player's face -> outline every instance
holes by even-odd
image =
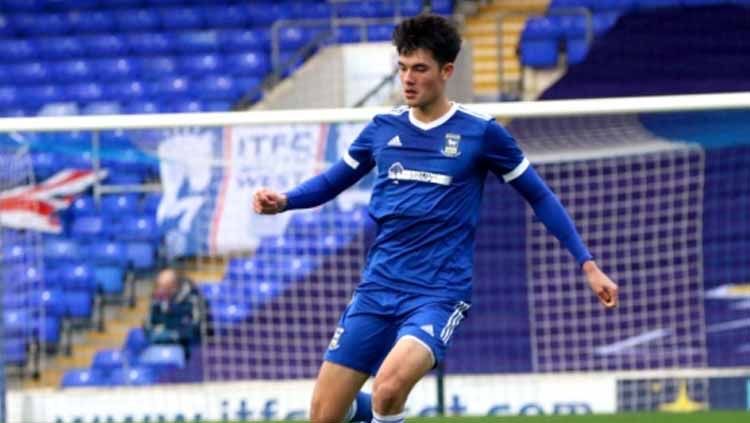
[[[400,80],[405,101],[408,106],[422,108],[433,104],[443,96],[446,82],[453,72],[453,63],[447,63],[441,67],[434,58],[431,52],[423,49],[418,49],[407,55],[400,55],[398,63]]]

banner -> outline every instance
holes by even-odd
[[[221,129],[208,128],[168,131],[158,147],[163,194],[157,217],[164,232],[169,256],[224,253],[251,250],[257,246],[261,237],[282,234],[291,213],[286,213],[276,216],[259,216],[252,209],[252,195],[258,188],[267,187],[282,192],[290,189],[323,170],[330,163],[338,158],[340,144],[348,145],[362,126],[358,124],[355,129],[338,130],[337,125],[315,124],[245,126]],[[347,139],[339,137],[341,132]]]

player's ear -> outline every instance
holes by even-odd
[[[441,69],[441,76],[444,81],[446,81],[453,75],[454,69],[454,64],[451,62],[444,64]]]

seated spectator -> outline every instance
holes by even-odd
[[[181,344],[188,359],[190,355],[190,348],[200,342],[201,330],[205,314],[204,302],[199,291],[190,280],[184,277],[176,270],[171,267],[160,271],[156,279],[149,314],[143,326],[149,343],[162,344]]]

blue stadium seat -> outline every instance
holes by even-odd
[[[46,289],[33,292],[30,299],[29,306],[43,310],[46,316],[57,317],[63,317],[65,313],[65,293],[60,289],[57,288],[53,289]]]
[[[10,20],[4,16],[0,14],[0,36],[10,38],[16,36],[15,31]]]
[[[235,84],[238,94],[241,96],[251,91],[256,89],[261,86],[262,82],[261,78],[253,77],[243,77],[241,78],[235,78]],[[261,95],[260,91],[257,95]]]
[[[54,13],[36,13],[32,14],[21,13],[13,15],[12,24],[15,30],[19,33],[26,36],[43,36],[62,35],[67,33],[71,30],[72,24],[66,14]]]
[[[72,212],[76,218],[83,216],[92,216],[98,213],[98,210],[94,201],[93,197],[89,195],[83,195],[76,198],[71,206]]]
[[[204,103],[204,112],[224,112],[232,110],[232,102],[228,101],[209,101]]]
[[[241,5],[229,4],[218,4],[215,6],[210,6],[202,8],[202,14],[208,27],[211,28],[242,28],[247,26],[251,23],[251,19],[248,8]]]
[[[25,107],[38,107],[44,104],[59,102],[64,99],[64,93],[60,90],[58,86],[46,84],[44,85],[34,85],[23,87],[21,90],[22,95],[20,100]]]
[[[97,241],[91,245],[89,256],[90,262],[100,265],[113,265],[124,268],[127,264],[127,259],[125,247],[123,243],[115,241]]]
[[[170,30],[176,30],[197,29],[202,27],[204,23],[200,9],[187,7],[176,7],[172,8],[164,8],[159,10],[163,28]]]
[[[240,51],[263,50],[270,51],[270,36],[268,30],[258,29],[239,29],[237,30],[224,30],[218,31],[219,44],[222,50],[229,52]]]
[[[90,80],[91,75],[91,70],[87,61],[83,60],[70,60],[68,61],[52,62],[47,65],[50,67],[50,76],[54,81],[66,83]]]
[[[9,310],[3,310],[3,337],[16,337],[29,336],[31,332],[31,313],[25,309],[13,309]]]
[[[335,7],[336,12],[339,17],[346,18],[373,18],[377,17],[377,9],[374,1],[359,1],[355,2],[340,2]]]
[[[45,262],[49,265],[56,265],[67,264],[79,260],[81,256],[78,245],[78,243],[71,239],[63,238],[51,238],[46,240],[43,246]]]
[[[227,55],[224,59],[226,70],[235,75],[239,75],[259,77],[265,76],[270,70],[271,66],[269,56],[264,52],[258,50]]]
[[[16,82],[17,82],[10,77],[10,71],[7,66],[3,65],[0,65],[0,84],[12,84]]]
[[[591,0],[588,3],[588,7],[595,12],[601,12],[605,11],[609,12],[613,11],[622,12],[626,12],[631,10],[634,6],[636,0],[599,0],[595,1]]]
[[[146,88],[141,81],[130,81],[115,82],[104,84],[104,96],[111,100],[123,101],[123,102],[141,99],[147,96]],[[122,109],[128,109],[126,107]]]
[[[596,36],[602,35],[611,29],[616,23],[620,16],[620,12],[601,12],[593,15],[593,22],[592,22],[594,34]]]
[[[636,8],[645,9],[667,7],[673,7],[679,5],[680,0],[635,0],[634,5]]]
[[[68,85],[64,87],[66,99],[71,101],[75,101],[79,103],[86,103],[98,101],[103,98],[103,92],[102,88],[99,84],[91,82],[83,82]]]
[[[128,34],[126,37],[126,42],[130,50],[133,54],[144,55],[157,55],[170,54],[174,49],[174,42],[172,34],[156,33],[138,33]]]
[[[557,66],[558,60],[560,28],[547,18],[539,17],[529,19],[521,36],[520,51],[520,55],[521,63],[525,66],[541,68]]]
[[[342,26],[340,27],[334,28],[334,39],[336,43],[358,43],[363,41],[363,36],[360,27],[356,26]]]
[[[186,363],[184,351],[180,345],[166,344],[161,345],[149,345],[140,355],[138,361],[141,366],[149,367],[157,372],[184,368]]]
[[[85,105],[80,112],[84,115],[116,115],[121,114],[121,105],[119,102],[111,101],[97,101]]]
[[[236,99],[238,96],[238,90],[234,82],[234,78],[226,75],[212,75],[195,81],[194,86],[194,94],[203,100],[215,100],[219,101]]]
[[[92,71],[96,78],[102,81],[118,81],[127,79],[131,79],[136,76],[139,72],[138,62],[128,58],[119,57],[115,58],[106,58],[89,61]]]
[[[131,241],[127,243],[127,256],[129,264],[132,268],[138,271],[149,270],[153,269],[156,265],[156,249],[154,244],[150,242],[136,241]]]
[[[159,13],[157,11],[150,9],[133,9],[129,10],[124,10],[116,12],[114,16],[118,29],[123,32],[132,32],[155,31],[159,29],[161,25],[161,21]]]
[[[44,83],[48,81],[49,71],[46,65],[40,62],[26,62],[24,63],[14,64],[7,67],[9,79],[21,84],[36,83]]]
[[[45,6],[46,0],[4,0],[3,3],[3,8],[8,11],[17,12],[36,12],[44,10]]]
[[[6,365],[24,366],[27,362],[28,356],[28,352],[27,341],[22,337],[13,337],[11,338],[7,337],[3,339],[3,360]]]
[[[60,169],[60,165],[55,154],[47,152],[32,152],[31,155],[32,163],[35,175],[38,180],[43,180],[51,176]]]
[[[82,36],[79,38],[89,56],[97,58],[102,57],[118,56],[124,54],[128,49],[128,45],[123,37],[119,35],[109,34],[100,34],[96,35]]]
[[[401,16],[405,16],[410,17],[420,14],[423,8],[423,0],[402,0],[399,6],[399,11]]]
[[[68,14],[70,23],[72,28],[72,32],[76,34],[101,33],[111,32],[115,26],[115,22],[112,14],[107,11],[97,10],[88,10],[75,13]]]
[[[5,108],[13,106],[20,100],[18,91],[15,87],[9,86],[0,86],[0,108]]]
[[[121,170],[117,170],[109,175],[107,179],[107,183],[115,185],[138,185],[143,183],[144,179],[144,175],[140,173],[131,171]],[[111,161],[110,167],[119,168],[126,168],[131,165],[125,161],[121,160],[119,161]],[[128,153],[123,152],[122,159],[127,159]]]
[[[113,371],[109,378],[109,385],[114,386],[146,386],[155,384],[158,382],[158,378],[155,372],[150,368],[142,366],[132,366],[127,368],[117,369]]]
[[[141,206],[141,209],[146,215],[155,216],[160,202],[161,202],[162,196],[160,193],[149,193],[144,196]]]
[[[63,285],[66,289],[77,290],[95,291],[96,286],[94,270],[89,264],[81,263],[62,265],[60,277],[62,278]]]
[[[88,290],[67,290],[64,295],[65,311],[65,315],[70,318],[77,319],[86,320],[91,318],[93,314],[94,294]]]
[[[120,218],[131,215],[137,211],[138,203],[138,196],[135,194],[111,194],[102,196],[101,203],[101,207],[102,213],[106,213],[112,215],[113,217]]]
[[[248,5],[248,6],[252,24],[257,27],[269,27],[276,21],[282,19],[289,19],[293,17],[291,8],[286,4],[254,2]]]
[[[46,316],[42,318],[34,318],[31,320],[32,334],[38,338],[43,345],[55,345],[59,344],[61,336],[61,318],[50,316]]]
[[[201,31],[185,31],[175,34],[175,49],[183,54],[187,54],[208,53],[217,51],[220,47],[220,32],[212,30],[203,30]]]
[[[394,28],[394,24],[380,24],[378,25],[371,25],[367,27],[367,38],[369,42],[378,41],[389,41],[392,39],[392,35]]]
[[[71,235],[76,238],[83,239],[101,238],[107,235],[106,230],[106,223],[104,217],[97,215],[84,216],[76,217],[71,228]]]
[[[142,114],[161,113],[163,110],[163,106],[159,103],[152,101],[142,100],[144,101],[133,101],[126,104],[123,110],[127,114]]]
[[[168,76],[157,79],[154,83],[155,94],[165,100],[172,100],[192,94],[192,90],[190,84],[190,80],[183,76]]]
[[[172,101],[167,104],[167,112],[172,113],[196,113],[201,112],[205,109],[203,103],[199,100],[194,99],[190,98],[180,98]]]
[[[36,49],[40,58],[50,61],[78,58],[86,55],[87,53],[83,44],[78,37],[69,36],[63,37],[52,37],[38,38],[36,41]]]
[[[142,6],[147,2],[144,0],[106,0],[107,6],[115,8],[136,8]]]
[[[177,64],[174,58],[166,56],[161,57],[147,58],[143,58],[137,61],[139,68],[140,68],[142,77],[154,79],[168,76],[176,72]]]
[[[313,31],[305,27],[284,27],[279,32],[279,45],[282,50],[296,50],[304,46],[309,43],[313,36]]]
[[[134,327],[129,330],[123,345],[122,350],[130,363],[135,363],[141,352],[150,344],[146,336],[145,331],[140,327]]]
[[[309,3],[297,2],[292,5],[292,17],[295,19],[329,19],[332,17],[333,11],[329,3],[320,2],[311,4]]]
[[[576,16],[566,16],[554,17],[553,20],[559,26],[564,42],[565,50],[567,54],[567,60],[569,64],[574,64],[581,63],[585,58],[588,52],[589,47],[587,37],[587,22],[584,16],[574,15]]]
[[[117,265],[95,265],[95,276],[98,287],[103,294],[114,295],[119,295],[123,293],[125,289],[125,267]],[[128,256],[127,258],[125,246],[123,249],[122,261],[127,263]]]
[[[78,10],[93,9],[99,6],[102,1],[106,2],[106,0],[55,0],[53,1],[48,1],[48,7],[52,9],[59,10],[67,11],[74,10]]]
[[[17,62],[22,62],[35,60],[38,56],[37,50],[35,46],[31,41],[24,39],[7,39],[0,41],[0,51],[2,51],[6,62],[8,63]]]
[[[96,351],[96,352],[92,360],[91,369],[95,371],[99,371],[104,374],[108,374],[114,370],[124,368],[127,363],[125,354],[119,349],[105,349]]]
[[[99,372],[88,369],[70,369],[65,372],[62,378],[61,387],[65,388],[84,387],[102,386],[106,385],[106,379]]]
[[[31,256],[32,252],[32,247],[22,244],[6,244],[1,246],[3,252],[2,257],[3,263],[20,263],[25,261]]]
[[[180,72],[190,76],[205,76],[203,75],[214,73],[223,67],[222,56],[214,54],[199,54],[195,55],[188,55],[179,57],[178,61]]]
[[[227,303],[219,301],[209,301],[209,313],[215,325],[219,326],[224,325],[234,325],[245,320],[251,314],[251,305],[235,301]]]

